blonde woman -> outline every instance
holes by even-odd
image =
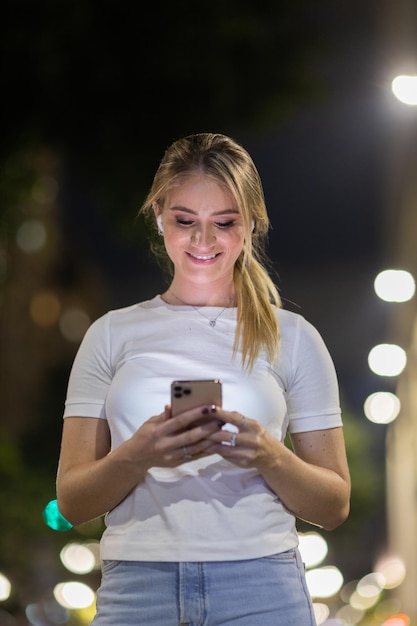
[[[259,175],[249,153],[231,138],[220,134],[200,133],[175,141],[166,151],[141,210],[154,225],[153,251],[165,255],[172,278],[168,290],[147,301],[109,312],[92,324],[78,351],[69,380],[57,483],[59,511],[75,525],[105,514],[106,527],[101,542],[102,580],[98,593],[95,626],[271,626],[284,625],[313,626],[315,621],[298,547],[297,517],[331,531],[345,520],[349,512],[350,483],[345,451],[336,372],[327,349],[317,330],[300,315],[281,309],[279,294],[268,273],[263,247],[269,224]],[[172,417],[170,390],[173,380],[221,380],[223,402],[202,404]],[[289,432],[293,449],[283,443]]]

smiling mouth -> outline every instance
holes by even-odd
[[[201,261],[207,261],[216,258],[217,254],[203,255],[197,255],[189,253],[188,253],[191,257]]]

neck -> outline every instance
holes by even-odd
[[[234,288],[229,290],[222,295],[218,294],[215,290],[208,292],[210,293],[204,292],[192,291],[181,289],[172,284],[162,296],[164,300],[170,304],[176,305],[181,304],[197,307],[211,306],[214,307],[231,307],[235,306],[235,301]]]

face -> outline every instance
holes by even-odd
[[[233,197],[229,191],[211,179],[203,176],[193,176],[170,191],[166,197],[162,214],[165,247],[175,269],[174,279],[196,283],[200,286],[208,285],[228,288],[233,280],[233,268],[242,250],[244,239],[244,229],[242,219]],[[155,208],[156,215],[160,214],[159,208]]]

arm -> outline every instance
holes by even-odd
[[[146,469],[129,461],[127,451],[122,447],[110,454],[110,436],[107,421],[99,418],[67,417],[64,421],[60,457],[57,476],[57,495],[59,510],[74,526],[103,515],[122,501],[136,484],[142,479]]]
[[[290,419],[292,450],[274,440],[260,429],[257,433],[261,456],[258,467],[268,484],[292,513],[300,518],[330,530],[338,526],[348,516],[350,497],[350,480],[340,416],[340,405],[338,383],[335,367],[323,339],[316,329],[303,318],[299,317],[292,333],[283,331],[282,360],[286,392],[287,411]]]
[[[342,428],[329,429],[296,434],[291,436],[294,453],[282,444],[273,456],[268,456],[261,461],[258,467],[268,485],[280,498],[288,510],[298,517],[313,524],[332,530],[341,524],[348,517],[350,502],[350,478],[347,462]]]

